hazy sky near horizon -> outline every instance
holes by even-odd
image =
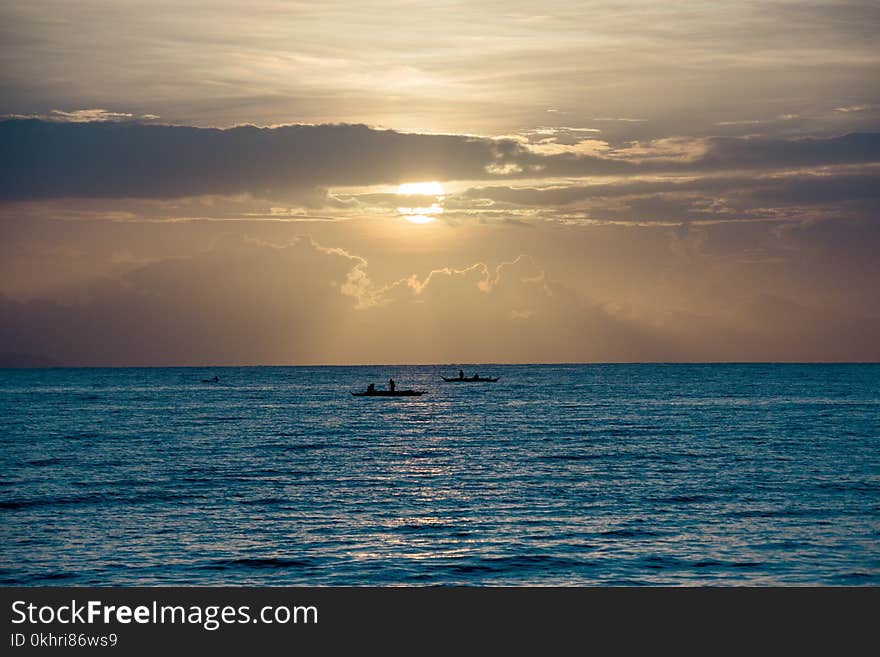
[[[37,0],[0,7],[0,353],[95,365],[761,360],[880,360],[880,63],[880,6],[875,2],[377,2],[158,2]]]

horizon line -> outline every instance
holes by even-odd
[[[563,361],[533,362],[459,362],[437,363],[310,363],[288,364],[200,364],[178,365],[165,364],[143,365],[82,365],[64,364],[42,365],[0,365],[0,370],[55,369],[214,369],[259,368],[376,367],[445,367],[478,366],[482,367],[545,366],[600,366],[623,365],[879,365],[880,360],[823,360],[807,361],[796,360],[762,361],[758,360],[694,361],[680,360],[682,361]]]

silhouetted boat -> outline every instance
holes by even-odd
[[[499,378],[481,377],[478,378],[474,377],[456,377],[450,378],[446,377],[442,377],[444,381],[449,382],[497,382]]]
[[[362,392],[350,392],[354,396],[366,396],[399,397],[418,396],[424,395],[427,391],[407,390],[396,390],[392,391],[386,390],[374,390],[376,391]]]

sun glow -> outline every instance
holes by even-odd
[[[422,204],[397,207],[398,213],[409,222],[419,224],[425,224],[435,221],[436,217],[443,213],[443,203],[445,196],[444,189],[440,183],[434,181],[428,182],[405,183],[400,185],[397,191],[397,196],[412,197],[421,197],[417,200]]]
[[[441,184],[437,182],[416,182],[414,183],[405,183],[400,185],[397,192],[398,195],[426,195],[441,196],[445,193]]]

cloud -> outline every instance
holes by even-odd
[[[870,174],[826,174],[793,176],[774,181],[775,184],[764,181],[756,181],[750,194],[756,201],[807,205],[856,202],[861,201],[880,201],[880,171]]]
[[[721,126],[731,126],[754,125],[758,125],[766,122],[762,120],[752,119],[742,119],[744,120],[739,120],[721,121],[716,123],[716,125]]]
[[[396,282],[379,292],[378,296],[388,295],[389,293],[404,290],[411,294],[410,300],[418,299],[428,293],[443,296],[447,293],[443,289],[448,281],[471,280],[470,288],[487,294],[498,288],[503,280],[507,286],[513,281],[530,284],[537,283],[543,284],[546,275],[529,255],[521,254],[511,261],[501,263],[492,269],[484,263],[476,263],[462,269],[445,268],[432,270],[421,281],[416,274]]]
[[[667,173],[692,174],[703,174],[739,171],[770,171],[849,164],[880,163],[880,133],[854,133],[836,137],[821,138],[714,137],[706,138],[663,138],[644,143],[635,143],[610,151],[603,157],[563,154],[539,158],[520,155],[517,160],[526,160],[545,177],[608,175],[641,175]]]
[[[196,256],[161,260],[136,268],[117,278],[97,279],[81,287],[73,302],[68,296],[63,303],[48,299],[21,302],[5,301],[0,308],[0,332],[9,352],[55,354],[67,364],[126,364],[268,363],[305,361],[332,347],[325,340],[360,301],[364,286],[363,260],[340,249],[323,247],[304,237],[283,245],[247,240],[220,241],[211,250]]]
[[[664,138],[652,140],[646,143],[632,142],[621,148],[614,149],[609,155],[619,159],[628,159],[639,163],[652,160],[657,160],[669,162],[684,162],[691,163],[697,161],[709,151],[710,143],[707,139],[683,138]]]
[[[845,170],[816,174],[707,176],[687,179],[635,179],[622,182],[585,185],[551,185],[544,187],[489,186],[469,188],[446,201],[453,211],[471,208],[478,213],[484,208],[513,211],[522,207],[542,209],[545,215],[553,216],[550,207],[583,209],[591,218],[618,221],[730,221],[781,218],[788,220],[803,216],[786,214],[790,208],[799,208],[804,212],[823,213],[827,220],[846,209],[849,217],[875,221],[880,190],[880,172],[855,173]]]
[[[167,198],[213,194],[249,193],[261,197],[285,194],[298,188],[325,185],[362,185],[419,180],[486,177],[485,166],[502,164],[516,157],[523,147],[511,141],[480,139],[463,136],[408,134],[356,125],[286,126],[274,128],[241,127],[223,130],[188,127],[105,122],[57,123],[35,120],[9,120],[0,123],[0,143],[4,145],[0,167],[4,175],[0,184],[0,198],[13,199],[72,197],[139,198]]]
[[[712,170],[755,169],[760,170],[870,163],[880,162],[880,133],[855,133],[831,138],[803,138],[785,139],[720,137],[712,139],[708,152],[698,161],[700,170]]]
[[[96,108],[94,109],[84,109],[72,111],[66,111],[55,109],[51,111],[46,120],[54,120],[63,122],[80,123],[95,122],[118,121],[127,121],[133,119],[134,115],[130,113],[116,112],[109,111],[105,109]],[[153,115],[143,115],[147,118],[158,118]]]
[[[70,123],[82,123],[115,121],[117,122],[134,120],[135,116],[131,113],[115,112],[99,108],[92,108],[69,111],[54,109],[47,114],[11,114],[3,115],[0,119],[29,119],[49,122]],[[138,117],[143,120],[159,119],[158,115],[144,114]]]
[[[47,0],[2,4],[3,95],[0,112],[22,114],[49,107],[147,108],[174,122],[217,126],[246,121],[269,125],[287,121],[387,123],[403,128],[422,127],[434,131],[497,134],[546,121],[548,107],[580,120],[605,120],[600,128],[637,130],[640,137],[700,133],[735,110],[742,117],[809,111],[821,99],[833,98],[841,106],[875,103],[878,62],[876,39],[877,9],[870,2],[740,3],[736,6],[641,2],[637,12],[622,11],[617,2],[552,3],[553,18],[522,23],[501,18],[496,3],[441,5],[402,11],[399,2],[378,2],[375,11],[363,12],[357,3],[281,3],[276,0],[254,0],[245,4],[218,0],[207,14],[198,3],[163,3],[162,21],[153,20],[155,8],[102,0],[63,3]]]
[[[135,268],[116,278],[106,278],[84,285],[76,295],[19,302],[0,299],[0,336],[7,352],[39,355],[68,365],[249,364],[391,362],[628,360],[672,355],[667,339],[635,320],[579,296],[575,291],[548,280],[542,268],[530,256],[522,255],[492,267],[482,262],[461,268],[444,267],[379,286],[370,281],[367,260],[342,249],[322,246],[306,236],[284,245],[255,240],[226,240],[195,256],[157,261]]]
[[[647,122],[647,119],[639,118],[617,117],[596,117],[591,120],[602,122],[615,122],[634,123],[638,123]]]
[[[880,356],[876,339],[880,318],[866,313],[828,312],[782,295],[756,290],[740,299],[725,294],[725,312],[696,312],[676,307],[669,296],[659,311],[621,300],[596,300],[584,293],[583,280],[568,285],[550,276],[536,258],[524,254],[492,266],[483,261],[460,267],[437,267],[383,284],[374,280],[372,263],[346,249],[323,245],[306,236],[284,243],[232,238],[220,240],[203,253],[139,264],[117,276],[93,280],[63,294],[22,301],[0,299],[0,338],[7,353],[32,354],[70,365],[259,364],[399,362],[547,362],[602,361],[868,359]]]
[[[287,199],[323,187],[386,184],[417,180],[476,180],[496,178],[572,177],[672,173],[706,173],[739,170],[766,170],[880,162],[880,133],[853,134],[825,139],[712,138],[708,139],[671,138],[607,149],[595,140],[571,137],[571,129],[543,145],[567,145],[566,152],[541,153],[514,139],[492,139],[458,135],[432,135],[379,130],[360,125],[295,125],[267,128],[244,126],[227,130],[111,121],[59,122],[14,119],[0,122],[0,200],[67,198],[143,198],[164,199],[216,194],[249,194],[258,198]]]

